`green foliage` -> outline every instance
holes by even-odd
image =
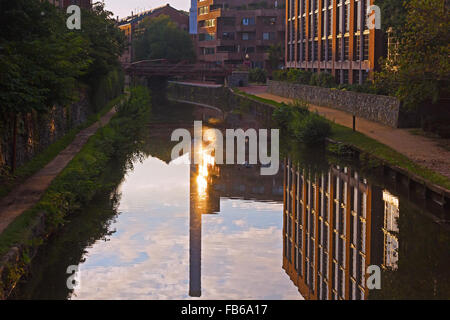
[[[175,23],[166,15],[161,15],[161,16],[143,21],[140,26],[143,30],[142,34],[134,40],[134,61],[158,59],[167,59],[175,62],[183,60],[194,61],[196,57],[194,46],[192,41],[188,33],[179,29]]]
[[[272,73],[273,77],[274,80],[279,81],[287,81],[287,75],[288,69],[283,69],[281,70],[277,70]]]
[[[140,156],[139,151],[141,147],[142,136],[146,131],[145,123],[150,119],[150,97],[146,88],[136,88],[131,90],[130,100],[121,106],[117,115],[113,117],[108,125],[98,130],[96,134],[89,139],[82,149],[52,183],[37,205],[20,216],[0,234],[0,255],[5,253],[12,245],[18,243],[25,244],[32,236],[32,229],[36,222],[36,218],[39,213],[45,213],[47,223],[45,231],[50,232],[63,223],[67,215],[77,210],[83,205],[92,200],[96,193],[106,187],[100,183],[102,176],[107,165],[112,159],[117,160],[126,168],[130,167],[134,159]]]
[[[94,5],[93,11],[83,11],[82,15],[83,19],[81,31],[69,31],[66,26],[66,17],[64,13],[46,1],[30,0],[20,0],[14,1],[0,0],[2,28],[0,30],[0,93],[0,110],[4,116],[11,113],[29,112],[33,110],[40,112],[45,112],[56,104],[65,105],[77,99],[76,89],[81,79],[88,83],[94,77],[108,73],[112,67],[117,66],[118,57],[121,52],[124,36],[115,29],[113,20],[108,18],[108,13],[104,11],[101,3]]]
[[[267,71],[263,69],[258,68],[254,68],[249,70],[249,81],[252,82],[262,83],[266,83],[267,77]]]
[[[294,118],[293,127],[293,132],[295,137],[299,140],[307,144],[321,143],[330,135],[331,131],[331,127],[328,121],[322,117],[315,113],[310,112],[306,116]]]
[[[382,61],[383,70],[376,74],[376,86],[388,88],[390,94],[396,95],[403,103],[404,107],[413,109],[425,102],[435,102],[441,97],[448,97],[450,93],[450,62],[449,58],[450,54],[450,16],[444,0],[410,0],[404,4],[407,11],[404,25],[398,38],[398,45],[390,53],[390,58]]]
[[[404,5],[404,0],[375,0],[374,4],[380,7],[381,13],[381,18],[382,16],[381,23],[382,31],[385,32],[391,28],[394,35],[398,35],[405,23],[406,17],[406,9]]]
[[[109,101],[113,98],[116,97],[122,93],[124,86],[124,74],[122,70],[117,69],[110,71],[107,75],[103,76],[98,79],[97,83],[91,85],[91,103],[95,111],[97,111]]]
[[[275,44],[274,44],[268,47],[268,55],[269,55],[268,59],[270,67],[273,69],[278,69],[280,65],[284,59],[283,49],[283,45],[281,43]]]
[[[323,72],[319,73],[316,73],[312,74],[309,84],[315,86],[330,88],[336,87],[336,84],[335,79],[331,74]]]
[[[294,103],[288,105],[282,104],[273,111],[272,117],[279,127],[286,133],[307,144],[321,143],[331,134],[331,127],[327,120],[314,113],[309,112],[307,103],[303,101],[295,100]]]

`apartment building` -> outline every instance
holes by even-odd
[[[72,5],[77,5],[82,8],[89,9],[91,8],[92,4],[92,0],[47,0],[51,3],[57,7],[65,9],[69,6]]]
[[[378,62],[383,53],[383,39],[381,31],[372,27],[367,12],[368,8],[373,4],[374,0],[286,0],[286,13],[285,64],[287,68],[297,68],[317,72],[326,72],[332,74],[338,83],[362,84],[378,66]]]
[[[227,1],[223,0],[201,0],[196,2],[196,23],[197,27],[196,42],[198,61],[213,62],[223,65],[236,66],[245,63],[253,67],[263,68],[267,66],[268,55],[267,51],[270,46],[276,44],[284,44],[284,20],[285,15],[284,4],[280,5],[277,0],[269,0],[265,2],[257,2],[253,0],[240,1],[236,0]]]

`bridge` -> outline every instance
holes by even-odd
[[[159,59],[155,60],[143,60],[132,63],[125,67],[125,72],[131,76],[148,76],[183,77],[193,79],[224,79],[231,74],[231,68],[224,67],[215,63],[207,63],[203,62],[191,63],[187,61],[183,61],[176,63],[171,62],[165,59]]]

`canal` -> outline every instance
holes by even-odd
[[[262,176],[258,165],[218,165],[205,156],[202,165],[187,164],[188,154],[172,160],[170,134],[176,128],[191,128],[194,120],[214,123],[214,112],[208,109],[184,105],[175,105],[159,110],[157,119],[148,125],[148,133],[140,153],[124,172],[119,164],[111,163],[104,178],[112,187],[100,192],[90,204],[71,216],[61,231],[52,237],[32,262],[30,275],[19,284],[11,299],[369,299],[450,298],[450,230],[441,218],[446,214],[404,196],[388,178],[376,174],[365,164],[327,154],[323,148],[306,148],[282,138],[284,145],[278,175]],[[381,272],[380,289],[369,290],[366,284],[368,266],[377,266]],[[264,127],[246,116],[235,116],[233,126],[238,128]],[[77,269],[77,285],[69,290],[71,277],[70,266]]]

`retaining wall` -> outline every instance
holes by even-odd
[[[397,98],[393,97],[340,90],[285,82],[268,80],[268,92],[272,94],[294,99],[301,99],[306,101],[311,104],[321,106],[342,110],[355,115],[359,117],[378,122],[394,128],[408,126],[408,120],[401,113],[400,106],[400,102]]]

